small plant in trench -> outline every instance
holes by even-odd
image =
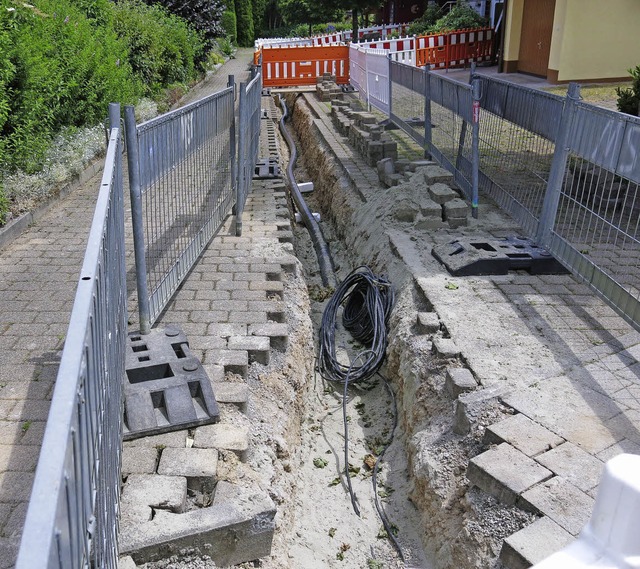
[[[328,461],[325,459],[320,457],[316,457],[313,461],[314,466],[317,468],[324,468],[328,465]]]
[[[368,569],[384,569],[384,567],[381,561],[373,559],[368,559],[367,561],[367,565]]]
[[[342,543],[337,554],[336,553],[336,558],[341,561],[344,560],[344,553],[350,549],[350,544],[346,543]]]

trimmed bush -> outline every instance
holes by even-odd
[[[235,5],[237,24],[237,37],[238,45],[242,47],[252,47],[254,43],[254,32],[252,6],[251,0],[235,0]]]
[[[640,116],[640,65],[628,70],[632,78],[632,83],[631,88],[624,88],[616,87],[616,93],[618,95],[617,104],[617,109],[621,112],[635,116]]]
[[[222,18],[222,26],[224,33],[231,43],[235,44],[237,40],[237,24],[234,4],[231,2],[228,9],[223,13]]]

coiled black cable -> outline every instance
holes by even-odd
[[[387,340],[386,324],[395,300],[394,290],[390,282],[385,277],[375,275],[368,266],[361,266],[348,275],[335,291],[324,310],[320,330],[318,368],[321,376],[330,381],[342,383],[363,381],[373,376],[382,364],[385,355]],[[335,334],[339,309],[344,304],[342,320],[345,327],[354,338],[368,347],[365,353],[358,356],[357,360],[363,361],[359,366],[341,364],[337,359],[336,350]]]

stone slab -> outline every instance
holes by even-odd
[[[603,470],[604,464],[602,461],[569,442],[565,442],[555,448],[536,457],[538,462],[556,474],[565,478],[582,491],[587,492],[598,485]]]
[[[441,357],[446,358],[457,358],[460,354],[460,350],[454,341],[454,340],[446,338],[436,338],[433,342],[433,349],[436,354]]]
[[[446,184],[440,183],[435,183],[429,187],[428,191],[430,198],[438,204],[442,205],[454,199],[459,197],[457,192],[450,187]]]
[[[179,513],[184,510],[187,492],[187,479],[182,477],[138,474],[133,474],[128,477],[123,489],[121,497],[121,519],[136,523],[149,521],[152,516],[152,508],[164,509]]]
[[[573,536],[549,518],[545,516],[535,521],[531,524],[508,537],[504,540],[500,555],[500,560],[507,569],[526,569],[537,563],[566,546],[573,540]]]
[[[213,386],[216,399],[219,403],[233,404],[238,406],[242,411],[246,410],[249,397],[249,389],[246,384],[237,382],[215,382]]]
[[[142,448],[132,446],[125,442],[122,452],[122,465],[121,469],[123,477],[132,474],[152,474],[156,472],[158,454],[158,450],[153,447],[146,447]]]
[[[537,511],[550,518],[573,536],[577,536],[589,520],[595,500],[580,490],[564,478],[556,476],[533,487],[523,493],[518,500],[518,505],[524,509]]]
[[[212,448],[230,450],[234,451],[242,455],[249,448],[248,428],[244,426],[237,426],[218,423],[220,424],[208,425],[196,429],[194,440],[194,447],[201,448]]]
[[[503,443],[469,460],[467,476],[471,484],[477,486],[503,503],[509,505],[514,505],[519,495],[535,485],[553,476],[552,472],[548,470],[507,443]]]
[[[498,444],[503,442],[507,442],[528,456],[533,457],[557,446],[565,442],[562,438],[528,418],[525,414],[518,413],[504,420],[489,426],[486,430],[484,440],[485,444]]]
[[[218,453],[216,449],[204,448],[186,448],[182,449],[170,448],[166,448],[162,452],[158,469],[158,474],[170,476],[183,476],[189,478],[215,477],[217,469]]]
[[[440,321],[438,316],[436,312],[419,312],[417,315],[417,319],[418,329],[420,333],[425,334],[436,333],[440,328]]]

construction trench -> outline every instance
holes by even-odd
[[[332,293],[316,254],[318,247],[302,223],[294,223],[296,208],[283,178],[255,181],[261,193],[272,194],[280,217],[290,219],[292,238],[264,248],[264,257],[295,256],[282,279],[283,322],[287,324],[288,340],[266,360],[250,362],[245,375],[225,367],[225,389],[215,392],[236,395],[220,398],[221,422],[246,433],[247,445],[223,445],[217,456],[217,489],[190,487],[191,508],[205,508],[225,493],[255,512],[250,530],[220,530],[218,546],[197,535],[145,548],[126,537],[124,552],[146,569],[227,566],[279,568],[521,568],[563,546],[572,536],[551,526],[548,541],[531,555],[509,536],[543,518],[540,510],[486,481],[491,477],[480,461],[469,462],[509,438],[490,426],[521,415],[503,401],[506,393],[551,375],[552,341],[520,324],[520,315],[494,302],[496,284],[512,282],[513,276],[453,278],[431,253],[464,234],[486,241],[519,234],[517,225],[486,199],[481,203],[479,219],[474,220],[448,172],[423,158],[422,150],[397,131],[389,134],[378,127],[379,118],[363,109],[355,94],[344,94],[331,101],[324,99],[321,83],[316,92],[274,94],[262,97],[261,155],[277,152],[281,173],[286,171],[290,152],[276,127],[282,115],[279,98],[284,98],[290,115],[286,123],[300,153],[294,173],[296,183],[313,182],[313,192],[303,195],[310,211],[319,215],[319,226],[329,251],[337,285],[362,265],[392,284],[396,300],[389,318],[386,355],[380,369],[365,380],[349,384],[343,416],[343,383],[326,381],[318,371],[319,330]],[[368,350],[338,325],[335,348],[347,372],[361,364]],[[371,138],[396,157],[376,162],[361,139]],[[126,535],[139,521],[124,516],[120,530]],[[153,452],[161,453],[168,444],[159,438]],[[343,137],[338,130],[348,125],[351,135]],[[561,439],[544,445],[549,449],[560,444]],[[237,396],[246,383],[247,395]]]

